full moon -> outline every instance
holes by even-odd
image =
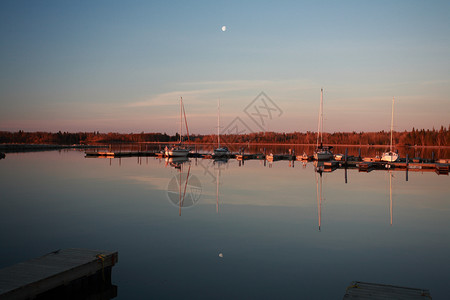
[[[221,30],[224,32],[225,32],[227,28],[225,27],[227,26],[222,26]]]

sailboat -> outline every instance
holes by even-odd
[[[182,126],[183,128],[182,122],[184,109],[182,97],[180,97],[180,137],[179,144],[172,147],[166,147],[165,150],[165,155],[169,157],[187,157],[189,153],[189,149],[186,148],[182,143]],[[184,115],[186,126],[186,130],[187,128],[187,123],[185,113]]]
[[[381,161],[389,162],[393,162],[397,161],[399,157],[397,153],[393,151],[393,131],[394,111],[394,98],[393,96],[392,105],[392,110],[390,136],[390,151],[382,154]]]
[[[317,137],[317,142],[316,149],[314,153],[314,160],[322,161],[325,160],[329,160],[333,158],[333,154],[331,151],[332,147],[328,146],[323,146],[323,89],[321,89],[321,96],[319,112],[318,130]],[[320,146],[319,143],[319,137],[320,139]]]
[[[220,144],[220,98],[218,101],[218,116],[217,135],[217,139],[218,145],[216,149],[214,149],[214,156],[217,157],[221,157],[228,156],[230,153],[228,148],[226,147],[221,147]]]

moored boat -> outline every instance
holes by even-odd
[[[320,145],[316,150],[314,153],[314,160],[323,161],[329,160],[333,158],[333,154],[331,150],[334,147]]]
[[[314,160],[321,161],[329,160],[333,158],[333,154],[331,150],[334,147],[328,146],[323,146],[323,89],[321,89],[321,96],[320,101],[319,116],[318,127],[317,140],[317,144],[316,149],[314,153]],[[319,143],[319,137],[320,139],[320,146]]]
[[[394,111],[394,100],[395,98],[393,96],[392,105],[391,125],[390,136],[390,151],[386,152],[382,154],[381,161],[390,162],[394,162],[398,160],[400,158],[399,157],[398,153],[394,152],[393,149],[393,131]]]
[[[183,132],[182,127],[183,129],[182,121],[183,117],[184,107],[182,97],[180,97],[180,137],[179,144],[171,147],[165,147],[165,156],[172,157],[187,157],[190,151],[187,147],[183,145],[183,139],[182,141]],[[184,112],[184,117],[186,125],[186,129],[188,133],[187,125],[186,116]]]
[[[228,148],[226,147],[221,147],[220,144],[220,98],[218,101],[218,115],[217,134],[217,141],[218,145],[216,149],[214,149],[214,157],[220,157],[229,156],[230,154],[230,152]]]
[[[175,146],[171,147],[166,147],[165,151],[165,155],[169,157],[187,157],[188,155],[190,150],[186,148],[183,146]]]

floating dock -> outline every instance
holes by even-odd
[[[118,261],[118,253],[116,252],[82,249],[65,249],[55,251],[38,258],[33,259],[0,270],[0,299],[4,300],[15,299],[37,299],[60,298],[62,299],[73,298],[65,296],[72,295],[83,294],[94,285],[96,292],[98,285],[109,288],[101,290],[102,299],[111,299],[117,292],[117,287],[111,285],[111,269]],[[105,298],[105,293],[109,296]]]
[[[406,300],[419,300],[432,299],[429,290],[425,289],[410,288],[406,287],[402,287],[390,285],[378,284],[355,281],[347,288],[346,293],[343,298],[343,300],[355,299],[364,300]]]
[[[448,175],[450,170],[450,159],[442,159],[434,161],[416,158],[410,161],[404,159],[396,162],[383,162],[377,157],[359,157],[349,156],[342,159],[325,161],[321,162],[325,170],[329,172],[341,168],[346,168],[350,169],[355,168],[362,172],[370,172],[374,170],[399,169],[404,170],[425,172],[430,171],[434,171],[438,174]],[[234,153],[220,158],[233,159],[237,159],[238,161],[251,160],[265,160],[272,162],[282,160],[287,160],[291,161],[296,160],[307,160],[300,156],[279,154],[271,155],[265,155],[261,153],[255,154],[250,154]],[[144,151],[130,152],[109,152],[93,151],[91,152],[85,152],[86,157],[114,158],[129,157],[157,157],[162,158],[166,156],[163,153],[159,152]],[[215,159],[214,155],[202,153],[192,152],[187,155],[192,158]],[[312,157],[308,157],[308,162]]]

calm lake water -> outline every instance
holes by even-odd
[[[9,154],[0,163],[0,268],[64,248],[86,248],[119,251],[119,262],[113,269],[113,284],[118,286],[118,299],[175,299],[179,298],[212,299],[342,299],[348,286],[354,280],[429,289],[433,299],[448,299],[450,292],[450,177],[432,172],[409,172],[407,182],[405,171],[373,171],[367,174],[348,169],[346,184],[344,169],[320,175],[315,172],[313,163],[278,161],[271,164],[253,160],[240,164],[235,159],[222,164],[210,160],[192,159],[176,168],[163,159],[147,158],[98,159],[84,157],[84,151],[51,151],[29,153]],[[180,189],[184,207],[179,206]]]

